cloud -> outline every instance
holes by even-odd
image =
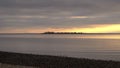
[[[65,28],[69,28],[78,27],[76,28],[86,27],[86,28],[90,25],[99,24],[97,25],[104,24],[120,24],[120,8],[119,10],[120,4],[120,0],[0,0],[0,29],[3,29],[0,31],[6,30],[10,31],[9,30],[8,28],[17,29],[23,29],[21,28],[27,29],[31,27],[39,27],[39,29],[46,28],[46,29],[49,28],[57,29],[55,28],[62,29],[62,27],[65,31]]]
[[[90,18],[87,16],[72,16],[69,18],[74,19],[81,19]]]

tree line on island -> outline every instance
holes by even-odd
[[[44,34],[85,34],[81,32],[43,32],[45,33],[41,33]]]
[[[96,34],[95,35],[97,34],[102,35],[107,34],[105,35],[110,34],[120,34],[120,33],[90,33],[78,32],[44,32],[40,34],[94,34],[92,35]]]

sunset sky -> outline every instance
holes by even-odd
[[[0,33],[40,33],[48,31],[63,32],[77,32],[96,33],[120,33],[120,0],[0,0]]]

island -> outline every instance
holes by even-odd
[[[41,33],[44,34],[85,34],[81,32],[43,32],[45,33]]]
[[[120,35],[120,33],[90,33],[78,32],[44,32],[40,34],[78,34],[91,35]]]

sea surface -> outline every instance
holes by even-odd
[[[0,51],[16,52],[21,53],[26,53],[44,55],[48,55],[63,56],[74,57],[81,58],[98,59],[107,60],[111,60],[120,61],[120,34],[102,34],[103,35],[97,34],[90,35],[78,34],[79,35],[75,34],[45,34],[12,34],[0,34]]]

